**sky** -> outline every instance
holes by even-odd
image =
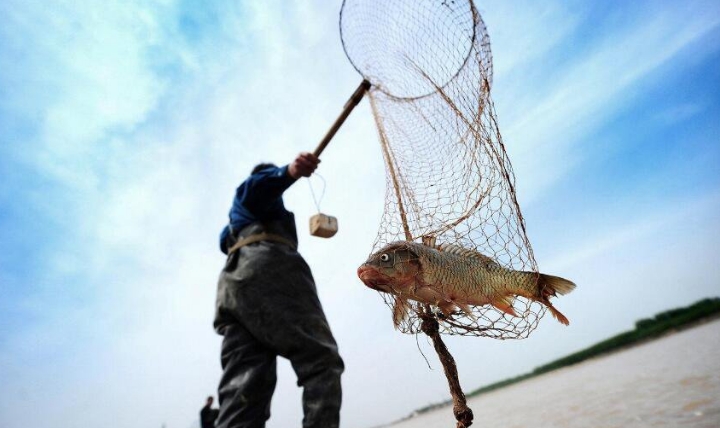
[[[312,151],[361,79],[343,53],[338,28],[339,1],[176,1],[6,0],[0,3],[0,379],[0,427],[194,428],[206,395],[217,395],[220,338],[212,329],[216,281],[225,258],[216,244],[236,187],[258,161],[289,162],[299,151]],[[720,1],[513,1],[475,1],[491,35],[494,63],[493,95],[501,132],[516,175],[518,198],[540,271],[573,279],[578,289],[554,303],[572,322],[567,328],[546,315],[528,339],[516,341],[446,336],[465,391],[522,373],[634,326],[634,321],[720,293],[720,89]],[[298,222],[300,251],[313,269],[320,298],[344,359],[342,425],[348,428],[369,428],[401,418],[418,408],[450,398],[446,381],[428,338],[402,334],[393,329],[390,311],[377,293],[364,287],[355,274],[374,243],[384,203],[384,167],[369,104],[362,102],[323,154],[318,176],[298,182],[284,195]],[[281,359],[269,428],[301,425],[301,395],[289,363]],[[340,232],[329,240],[309,236],[306,220],[318,211],[312,195],[323,196],[320,211],[338,217]]]

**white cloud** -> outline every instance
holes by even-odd
[[[147,118],[165,91],[165,82],[151,70],[147,55],[149,48],[158,42],[158,29],[150,11],[152,5],[142,7],[122,2],[74,2],[57,1],[44,4],[42,9],[29,2],[15,2],[7,6],[8,16],[3,20],[5,25],[22,35],[13,41],[14,53],[23,52],[22,59],[11,68],[20,70],[14,77],[19,85],[12,88],[11,102],[26,104],[25,97],[35,96],[31,114],[41,118],[40,127],[34,146],[25,157],[37,163],[40,170],[74,188],[85,189],[96,184],[100,171],[95,170],[97,158],[106,152],[102,141],[112,132],[130,132]]]

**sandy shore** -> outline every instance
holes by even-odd
[[[475,415],[473,427],[484,428],[574,428],[681,427],[720,428],[720,319],[712,322],[606,356],[597,358],[470,399],[468,403]],[[443,407],[414,418],[386,426],[394,428],[455,428],[455,421],[450,407]]]

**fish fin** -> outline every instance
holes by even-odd
[[[494,300],[490,303],[491,305],[505,313],[516,317],[518,316],[514,310],[512,303],[513,303],[511,298],[507,296],[503,296]]]
[[[478,319],[477,318],[472,311],[471,307],[467,304],[458,303],[453,301],[445,301],[437,304],[438,307],[442,312],[445,316],[450,316],[454,312],[457,307],[468,316],[472,318],[474,321]]]
[[[477,318],[472,311],[471,307],[467,304],[462,304],[455,302],[454,302],[464,313],[475,321],[477,320]]]
[[[455,304],[453,302],[447,301],[443,301],[445,302],[439,302],[437,305],[438,307],[445,316],[449,316],[454,312],[455,308]]]
[[[539,274],[538,283],[538,287],[543,297],[554,296],[558,293],[562,295],[568,294],[576,288],[576,284],[563,278],[551,275]]]
[[[407,300],[398,296],[395,300],[393,308],[393,322],[396,330],[402,322],[407,318],[410,306]]]
[[[490,265],[498,265],[496,261],[489,257],[477,251],[459,246],[451,244],[439,244],[436,248],[440,251],[456,255],[461,257],[472,258],[480,260],[482,263]]]
[[[564,325],[569,325],[569,320],[548,301],[550,300],[545,299],[543,303],[547,306],[554,318]]]

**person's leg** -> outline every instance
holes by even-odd
[[[334,339],[326,322],[324,319],[315,318],[314,322],[309,325],[301,325],[292,333],[304,338],[304,343],[302,347],[292,349],[287,356],[290,360],[298,379],[297,384],[303,388],[303,407],[304,413],[303,428],[335,428],[339,426],[339,415],[342,398],[340,377],[344,369],[343,361],[338,353]]]
[[[340,377],[344,366],[321,305],[309,267],[297,253],[279,244],[261,243],[241,249],[247,258],[240,258],[237,268],[223,278],[229,285],[222,304],[229,317],[236,319],[263,346],[290,360],[298,378],[298,385],[304,388],[303,397],[304,418],[303,426],[307,428],[332,428],[338,426],[341,397]]]
[[[282,278],[284,284],[266,283],[260,289],[269,297],[261,304],[245,308],[237,313],[248,330],[269,349],[274,349],[277,353],[290,361],[298,379],[298,385],[303,388],[303,407],[304,411],[303,428],[333,428],[339,426],[339,412],[341,404],[341,386],[340,379],[344,366],[335,341],[316,293],[311,277],[297,272],[292,275],[288,275]],[[250,301],[259,301],[259,299],[246,299]],[[274,292],[279,288],[282,292]]]
[[[220,428],[265,428],[265,422],[270,418],[270,405],[276,382],[276,354],[256,340],[242,324],[232,324],[225,327],[221,353],[221,360],[223,373],[218,390],[219,404],[219,413],[215,427]]]

